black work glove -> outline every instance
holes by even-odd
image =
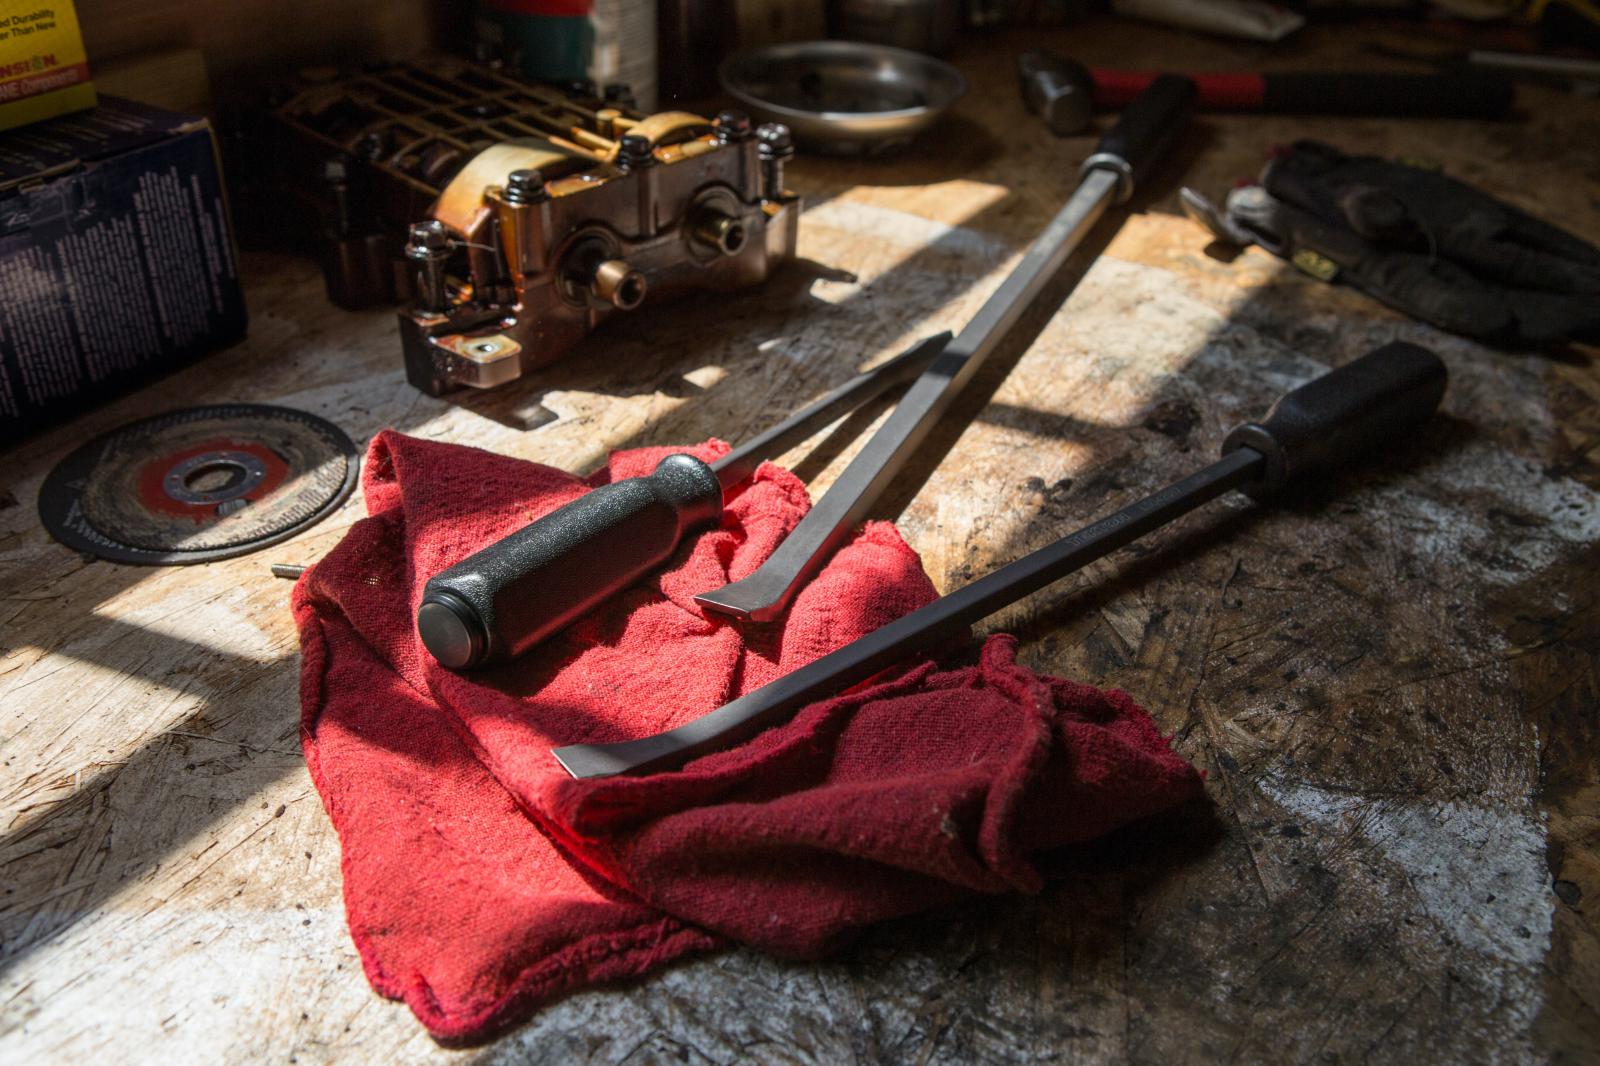
[[[1222,213],[1190,189],[1184,192],[1185,207],[1220,238],[1237,243],[1257,243],[1326,281],[1340,278],[1392,307],[1447,330],[1502,344],[1539,345],[1571,340],[1600,344],[1600,249],[1461,182],[1432,171],[1372,157],[1348,156],[1326,144],[1303,140],[1267,164],[1259,185],[1233,190]]]

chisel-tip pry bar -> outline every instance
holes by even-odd
[[[1437,408],[1445,389],[1448,372],[1436,354],[1398,341],[1370,353],[1282,396],[1261,422],[1237,426],[1223,442],[1222,458],[1208,467],[1016,561],[781,678],[680,727],[653,736],[614,743],[569,745],[552,752],[564,768],[577,779],[666,769],[701,754],[737,743],[793,716],[798,710],[885,670],[917,648],[962,632],[980,619],[1093,562],[1234,488],[1265,498],[1292,484],[1304,485],[1341,468],[1360,455],[1397,442],[1420,428]]]
[[[887,420],[767,561],[748,577],[695,597],[705,609],[761,623],[778,617],[804,583],[852,531],[1003,338],[1025,312],[1110,205],[1125,202],[1183,128],[1194,106],[1195,86],[1185,77],[1162,75],[1134,100],[1084,163],[1077,188],[1013,270],[934,363],[908,390]]]
[[[667,562],[687,535],[718,523],[725,493],[752,475],[762,461],[779,456],[834,420],[922,373],[950,340],[949,332],[926,338],[898,356],[854,378],[709,465],[688,454],[668,455],[650,475],[611,483],[591,491],[433,577],[425,587],[415,623],[425,647],[443,667],[460,670],[502,661],[522,653]]]

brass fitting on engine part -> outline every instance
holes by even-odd
[[[616,257],[616,248],[604,237],[589,235],[575,243],[564,256],[560,276],[562,288],[567,298],[578,304],[610,306],[620,310],[634,310],[644,301],[648,284],[645,276],[623,259]]]
[[[719,210],[708,209],[700,212],[694,220],[690,229],[690,239],[708,250],[724,256],[735,256],[744,248],[748,233],[742,221]]]
[[[590,290],[597,299],[610,304],[621,310],[632,310],[642,303],[646,293],[647,283],[644,275],[630,266],[625,260],[611,259],[600,262],[595,268]]]

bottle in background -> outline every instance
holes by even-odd
[[[660,0],[658,8],[660,44],[660,90],[662,100],[676,103],[704,100],[718,92],[717,67],[738,43],[738,28],[734,0]]]
[[[649,112],[657,106],[657,43],[656,0],[480,0],[474,30],[479,41],[496,49],[513,69],[532,79],[553,82],[591,81],[597,85],[627,85],[637,108]]]

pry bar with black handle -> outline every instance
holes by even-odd
[[[1495,73],[1461,70],[1428,74],[1352,71],[1270,73],[1236,72],[1183,74],[1197,85],[1197,111],[1237,111],[1280,114],[1503,118],[1513,104],[1514,91],[1509,80]],[[1031,50],[1018,55],[1017,69],[1023,102],[1058,136],[1074,136],[1089,128],[1095,109],[1118,109],[1132,103],[1160,75],[1151,71],[1087,68],[1069,57],[1047,50]]]
[[[1363,453],[1394,443],[1416,431],[1436,410],[1448,382],[1446,367],[1431,351],[1396,341],[1283,395],[1261,422],[1237,426],[1224,441],[1221,458],[1208,467],[1016,561],[797,670],[684,725],[650,737],[608,744],[575,744],[552,752],[572,777],[585,778],[668,769],[694,757],[737,743],[792,717],[798,710],[885,670],[916,649],[960,633],[984,617],[1076,571],[1234,488],[1260,498],[1336,471]]]
[[[756,621],[771,621],[785,609],[793,596],[859,522],[980,367],[1110,205],[1126,201],[1182,129],[1193,107],[1195,88],[1186,78],[1168,75],[1157,79],[1124,113],[1083,164],[1075,191],[1005,280],[924,374],[913,384],[880,429],[766,562],[747,578],[695,597],[705,609]]]
[[[433,577],[426,585],[415,623],[425,648],[442,665],[455,671],[499,662],[522,653],[662,565],[689,533],[718,523],[725,493],[752,475],[763,460],[776,457],[836,419],[923,372],[951,338],[945,332],[922,341],[904,353],[856,377],[709,465],[687,454],[668,455],[651,474],[598,487]]]

